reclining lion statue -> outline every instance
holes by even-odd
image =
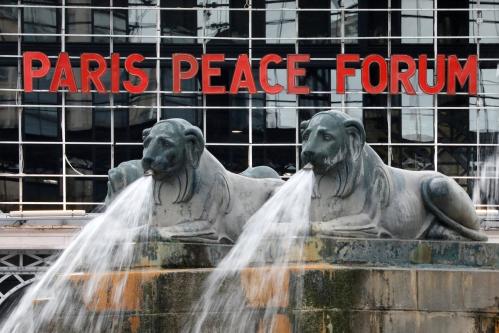
[[[326,111],[315,114],[309,121],[301,122],[303,144],[301,156],[304,165],[309,163],[313,165],[316,181],[311,210],[311,234],[334,236],[394,238],[405,239],[464,239],[486,241],[487,237],[480,231],[480,220],[468,195],[454,180],[437,172],[431,171],[412,171],[399,169],[385,165],[373,149],[365,143],[366,137],[363,125],[346,114],[338,111]]]
[[[123,187],[136,177],[150,174],[154,180],[154,195],[153,228],[162,240],[179,240],[203,242],[221,242],[232,243],[238,238],[244,225],[251,215],[256,212],[283,182],[275,171],[268,167],[257,167],[248,169],[241,175],[228,172],[215,157],[205,149],[205,143],[201,130],[183,119],[168,119],[157,123],[151,128],[143,131],[143,160],[135,160],[122,163],[117,168],[109,170],[108,198],[105,202],[110,202]]]

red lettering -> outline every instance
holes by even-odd
[[[184,80],[193,78],[197,74],[198,70],[198,63],[195,57],[189,54],[181,53],[176,53],[172,55],[172,65],[173,87],[173,93],[181,93],[181,81]],[[183,61],[189,64],[189,68],[185,71],[181,70]]]
[[[306,69],[297,67],[296,65],[302,62],[310,62],[310,54],[292,54],[287,56],[287,92],[290,94],[310,94],[310,88],[306,86],[301,86],[297,85],[296,80],[297,77],[302,77],[306,75]]]
[[[129,92],[133,94],[139,94],[144,92],[147,88],[149,81],[149,77],[145,71],[135,66],[134,67],[135,63],[141,63],[145,58],[140,54],[135,53],[128,56],[125,61],[125,69],[129,74],[137,77],[139,81],[139,84],[134,85],[131,80],[127,80],[123,82],[124,88]]]
[[[362,85],[366,91],[371,94],[378,94],[384,91],[388,84],[388,77],[387,64],[383,57],[379,55],[368,55],[362,63],[361,76]],[[379,68],[379,83],[375,86],[371,85],[370,67],[373,62],[377,64]]]
[[[70,92],[75,93],[78,91],[76,83],[74,77],[68,53],[66,52],[60,52],[56,65],[53,78],[52,78],[49,89],[50,92],[56,92],[60,88],[67,87]],[[64,75],[64,78],[61,77]]]
[[[436,94],[442,91],[445,84],[445,55],[437,55],[436,81],[435,81],[433,86],[428,85],[427,70],[427,55],[420,55],[419,58],[418,81],[419,86],[424,93],[429,94]]]
[[[82,53],[81,56],[81,78],[82,82],[81,91],[85,93],[90,92],[90,82],[92,82],[99,93],[104,93],[107,91],[101,81],[101,76],[105,73],[107,65],[105,59],[101,55],[94,53]],[[97,63],[96,69],[90,71],[90,63],[93,62]]]
[[[244,54],[239,55],[235,66],[235,70],[233,76],[230,88],[230,94],[237,94],[240,88],[246,88],[250,94],[255,94],[257,90],[256,87],[248,55]]]
[[[473,95],[477,95],[477,77],[478,65],[477,56],[473,55],[469,56],[466,62],[462,68],[456,55],[452,55],[448,57],[448,86],[447,93],[451,95],[455,95],[456,91],[456,78],[462,88],[468,79],[468,83],[469,81],[468,90],[469,94]]]
[[[284,87],[277,83],[274,85],[270,85],[268,81],[268,64],[273,63],[278,64],[282,62],[282,57],[276,54],[268,54],[263,57],[260,62],[259,73],[259,79],[260,85],[264,91],[268,94],[278,94],[283,91]]]
[[[399,87],[398,83],[400,82],[404,88],[408,95],[415,95],[416,93],[409,79],[415,74],[416,70],[416,66],[415,62],[413,58],[407,55],[393,55],[391,58],[390,71],[391,75],[390,82],[390,94],[399,94]],[[402,63],[406,64],[409,68],[404,72],[400,72],[400,64]]]
[[[51,67],[50,62],[48,58],[44,53],[40,52],[23,52],[23,70],[24,92],[33,92],[33,78],[39,78],[43,77],[47,75]],[[33,60],[39,61],[41,65],[39,69],[33,69]]]
[[[345,94],[345,84],[346,76],[355,76],[355,68],[346,68],[345,65],[348,62],[354,62],[358,63],[360,60],[360,56],[357,54],[338,54],[337,57],[336,82],[337,86],[336,91],[339,94]]]
[[[206,94],[223,94],[227,91],[224,86],[215,86],[211,85],[211,77],[217,76],[221,76],[221,68],[215,68],[211,67],[211,62],[224,62],[225,58],[224,54],[202,54],[202,92]]]
[[[120,57],[119,53],[112,53],[111,56],[111,92],[114,93],[119,93],[120,83]]]

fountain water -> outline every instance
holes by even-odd
[[[184,332],[204,332],[209,331],[232,332],[275,331],[281,325],[287,325],[278,314],[279,307],[285,308],[290,301],[288,291],[289,269],[299,269],[300,265],[292,265],[300,262],[304,233],[308,230],[310,205],[314,181],[313,171],[306,168],[289,179],[248,221],[236,244],[208,278],[204,285],[202,297],[193,309],[193,317],[184,328]],[[295,289],[293,295],[301,295]]]
[[[122,321],[119,316],[123,311],[125,299],[122,291],[128,282],[129,271],[134,255],[134,241],[148,226],[152,209],[152,177],[142,177],[126,188],[123,192],[107,209],[105,213],[91,221],[73,241],[42,278],[31,287],[23,297],[18,305],[1,325],[0,332],[5,333],[56,332],[60,331],[91,332],[121,332]],[[101,311],[94,311],[105,304],[107,308],[115,309],[112,318]],[[111,271],[118,271],[123,274],[105,274]]]

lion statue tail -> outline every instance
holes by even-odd
[[[447,228],[466,238],[477,241],[487,241],[487,236],[479,231],[467,227],[461,224],[450,217],[437,206],[431,198],[430,185],[431,181],[435,178],[431,177],[431,178],[426,179],[422,182],[421,187],[422,197],[425,205],[438,219],[441,224]]]

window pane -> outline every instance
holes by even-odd
[[[53,34],[60,33],[60,9],[56,8],[32,7],[23,7],[24,19],[24,24],[23,33],[35,33],[41,35],[33,36],[24,36],[24,42],[49,42],[54,43],[60,40],[58,36],[47,36],[43,34]],[[33,0],[24,2],[28,4],[49,5],[58,5],[59,1],[53,0]]]
[[[248,147],[221,146],[208,146],[207,148],[209,152],[213,154],[223,165],[226,169],[230,171],[235,173],[239,173],[245,170],[248,166]]]
[[[28,174],[58,174],[62,173],[62,145],[26,144],[22,146],[23,148],[24,172]]]
[[[480,43],[499,43],[499,3],[489,2],[481,2],[478,7],[478,1],[474,0],[470,0],[469,5],[471,10],[469,12],[469,21],[470,19],[469,30],[471,36],[481,36]],[[475,38],[470,38],[468,42],[472,43],[476,42]]]
[[[17,21],[18,13],[18,9],[14,7],[0,7],[0,33],[18,33]],[[2,35],[0,37],[0,41],[4,41],[13,42],[17,41],[17,36],[13,35],[7,35],[9,36]],[[5,4],[9,4],[8,2]]]
[[[472,176],[476,173],[473,166],[477,158],[476,155],[476,147],[452,147],[442,146],[438,148],[438,171],[448,176]]]
[[[162,36],[197,36],[198,26],[201,30],[201,22],[197,24],[198,10],[162,10],[161,13]],[[196,5],[196,0],[161,0],[161,7],[184,8],[194,8]],[[180,44],[183,43],[191,44],[196,42],[196,40],[192,38],[163,38],[161,42],[166,43]]]
[[[67,165],[66,169],[68,174],[80,174],[78,173],[89,175],[106,175],[111,166],[110,163],[111,151],[110,146],[93,145],[66,145],[66,155],[70,165]]]
[[[0,150],[2,153],[0,156],[0,173],[19,173],[19,146],[16,144],[0,144]]]
[[[427,147],[396,147],[392,147],[392,166],[399,168],[407,169],[412,170],[434,170],[434,163],[433,148]]]
[[[66,179],[67,189],[67,195],[66,200],[69,202],[103,202],[105,198],[107,191],[107,179],[99,178],[84,178],[70,177]],[[96,207],[87,205],[81,205],[77,206],[72,206],[71,209],[82,209],[88,212],[93,210]]]
[[[253,165],[256,166],[261,165],[265,165],[270,167],[277,171],[279,175],[288,177],[293,175],[296,171],[296,147],[257,147],[259,146],[253,148]]]
[[[402,21],[401,28],[402,37],[407,37],[402,39],[402,43],[433,43],[433,38],[423,38],[433,36],[433,11],[431,10],[433,7],[433,0],[402,0],[401,5],[402,9],[401,14]],[[412,37],[416,36],[419,38],[406,38],[410,36]]]
[[[294,0],[272,1],[266,1],[265,7],[267,10],[265,11],[266,19],[266,42],[270,44],[294,44],[296,39],[296,11],[292,10],[281,10],[284,9],[291,9],[296,8],[296,4]],[[288,39],[280,39],[282,38],[290,38]]]
[[[17,202],[20,200],[19,191],[19,178],[13,177],[0,177],[0,202]],[[0,212],[8,212],[19,209],[19,205],[9,204],[0,204]]]
[[[248,129],[248,109],[238,109],[224,110],[210,109],[206,111],[207,123],[206,141],[211,143],[228,142],[248,142],[249,138]]]

